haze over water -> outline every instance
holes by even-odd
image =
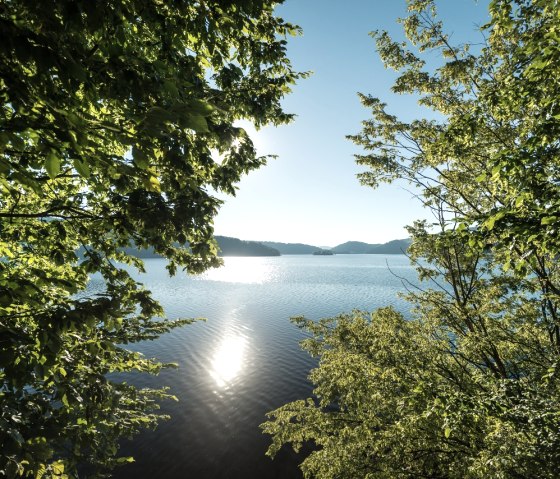
[[[309,397],[312,388],[306,378],[315,361],[298,348],[303,335],[288,319],[297,315],[318,319],[357,309],[370,311],[379,307],[391,305],[407,314],[408,305],[396,295],[405,289],[399,276],[415,283],[416,274],[404,255],[347,255],[325,256],[300,255],[275,257],[225,258],[225,266],[196,277],[181,275],[169,278],[165,269],[165,260],[146,259],[147,273],[138,277],[162,304],[170,318],[187,317],[206,317],[207,321],[183,327],[152,342],[135,345],[135,349],[166,362],[177,362],[180,369],[166,370],[158,377],[130,376],[126,379],[138,385],[152,387],[169,386],[172,393],[179,397],[179,402],[166,401],[161,410],[173,418],[161,424],[155,432],[146,432],[123,445],[121,452],[135,456],[136,462],[114,472],[118,479],[163,477],[168,478],[301,478],[297,465],[302,460],[290,451],[284,451],[273,461],[264,455],[270,441],[257,427],[265,420],[265,413],[289,401]],[[91,291],[102,286],[92,280]]]

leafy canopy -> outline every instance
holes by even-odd
[[[235,193],[235,184],[242,175],[264,164],[266,158],[258,157],[247,133],[234,122],[245,118],[257,126],[290,121],[279,102],[301,75],[293,71],[286,55],[286,37],[300,30],[272,13],[279,1],[267,0],[181,0],[170,2],[155,0],[98,1],[78,0],[0,0],[0,325],[0,476],[66,477],[75,474],[78,463],[100,473],[130,459],[117,457],[118,439],[157,424],[157,399],[170,396],[164,391],[139,389],[107,377],[108,373],[130,371],[157,373],[164,365],[127,349],[126,344],[154,338],[188,320],[164,321],[162,309],[143,286],[132,279],[121,263],[142,269],[142,261],[124,254],[123,247],[151,248],[169,260],[168,269],[173,275],[179,266],[193,274],[219,264],[211,224],[220,204],[214,192]],[[105,288],[99,293],[85,289],[92,274],[101,275]]]
[[[434,222],[420,221],[409,227],[413,242],[409,252],[421,279],[429,282],[422,290],[410,287],[411,317],[407,318],[388,308],[369,314],[356,312],[316,323],[300,318],[294,321],[312,335],[302,346],[321,360],[311,375],[317,398],[288,404],[272,413],[262,428],[274,438],[268,454],[274,455],[283,444],[301,445],[309,441],[317,447],[301,464],[306,477],[331,478],[372,478],[415,477],[446,478],[555,478],[560,474],[560,386],[558,376],[560,345],[560,285],[558,228],[560,215],[559,109],[560,21],[557,3],[543,0],[495,0],[490,3],[491,20],[482,29],[484,45],[453,45],[437,17],[433,0],[409,0],[409,16],[402,21],[409,43],[403,46],[384,32],[373,33],[384,65],[400,72],[392,90],[417,95],[421,104],[437,113],[430,118],[406,122],[387,111],[387,106],[374,96],[360,95],[372,116],[351,139],[365,151],[356,160],[368,169],[359,176],[363,184],[375,187],[382,181],[407,180],[419,189],[422,202],[433,214]],[[440,63],[434,67],[434,52]]]

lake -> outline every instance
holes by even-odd
[[[401,277],[415,283],[416,274],[404,255],[340,255],[330,256],[294,255],[274,257],[225,258],[225,266],[195,277],[182,274],[171,278],[167,275],[164,259],[145,259],[147,273],[137,276],[163,305],[169,318],[204,317],[208,320],[183,327],[154,341],[135,345],[135,349],[162,361],[179,363],[179,369],[165,370],[159,376],[137,375],[129,381],[141,386],[157,387],[169,386],[180,402],[165,401],[161,411],[172,416],[171,420],[161,423],[156,431],[148,431],[122,444],[121,453],[135,456],[136,462],[116,470],[114,476],[120,479],[167,478],[302,478],[297,465],[303,459],[289,450],[282,451],[274,461],[264,455],[270,440],[258,427],[265,419],[265,413],[289,401],[309,397],[312,389],[306,375],[316,362],[299,348],[298,343],[305,335],[288,321],[291,316],[302,315],[315,320],[355,309],[368,310],[391,305],[407,314],[408,306],[396,293],[405,290]]]

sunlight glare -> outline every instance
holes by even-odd
[[[214,354],[211,366],[210,374],[215,381],[218,387],[223,388],[232,382],[240,373],[242,369],[247,342],[245,337],[237,335],[232,335],[224,338]]]
[[[261,127],[258,131],[250,121],[246,120],[238,120],[233,123],[235,127],[244,129],[247,134],[251,139],[256,150],[258,156],[272,154],[269,150],[269,142],[267,139],[267,132],[265,131],[268,127]],[[220,154],[217,149],[210,149],[211,155],[214,161],[219,164],[222,164],[224,159],[224,154]]]
[[[269,282],[273,279],[275,269],[274,265],[260,258],[255,257],[251,258],[239,257],[228,257],[224,259],[224,265],[218,268],[209,270],[199,276],[200,279],[214,281],[249,284],[261,284]]]

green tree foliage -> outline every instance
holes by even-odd
[[[109,379],[107,373],[134,371],[156,373],[165,365],[126,349],[126,344],[152,339],[188,320],[164,321],[162,309],[119,263],[142,269],[142,262],[123,253],[123,247],[149,248],[169,260],[170,274],[180,267],[193,274],[220,263],[211,225],[220,203],[213,192],[233,193],[240,176],[262,165],[266,159],[257,156],[250,138],[234,121],[245,118],[256,125],[284,123],[292,118],[281,109],[280,100],[301,75],[293,71],[285,54],[286,36],[298,33],[298,28],[272,14],[278,0],[180,0],[172,2],[157,0],[96,1],[82,0],[0,0],[0,367],[0,476],[71,477],[79,464],[97,473],[130,459],[117,457],[118,439],[157,424],[157,399],[171,397],[163,390],[138,389]],[[101,276],[106,288],[98,294],[88,293],[86,286],[92,273]]]
[[[560,211],[559,113],[560,21],[558,3],[542,0],[495,0],[490,3],[491,20],[482,28],[484,45],[452,45],[436,15],[432,0],[409,0],[409,15],[402,22],[410,44],[395,43],[385,32],[374,33],[379,53],[386,66],[400,72],[393,91],[417,95],[420,104],[434,111],[430,118],[406,122],[389,113],[381,100],[362,94],[362,102],[373,113],[359,134],[350,138],[366,151],[357,157],[358,163],[367,167],[360,180],[371,187],[384,181],[407,180],[417,188],[426,207],[433,211],[435,222],[419,221],[409,228],[413,241],[409,251],[421,279],[429,282],[422,290],[410,288],[411,317],[406,319],[389,308],[369,314],[357,312],[316,323],[299,317],[295,322],[312,335],[302,346],[321,360],[311,375],[317,398],[289,404],[273,412],[262,428],[273,437],[271,456],[286,442],[297,448],[308,441],[317,447],[301,464],[306,477],[331,478],[391,478],[395,477],[464,478],[552,478],[560,476],[560,385],[558,374],[560,351],[560,276],[558,267]]]

